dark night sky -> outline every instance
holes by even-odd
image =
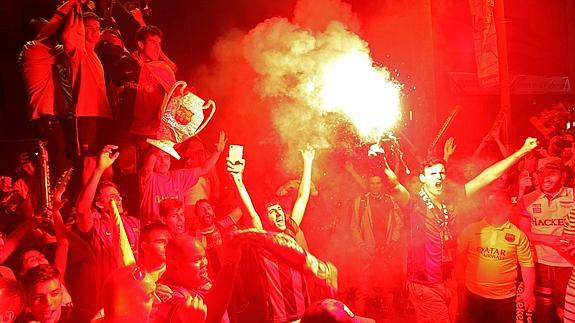
[[[400,81],[410,86],[417,85],[421,92],[407,93],[407,99],[425,122],[415,120],[412,127],[417,128],[424,124],[426,130],[436,130],[455,104],[466,104],[471,107],[460,118],[476,121],[486,118],[482,129],[473,133],[465,132],[465,120],[459,120],[453,130],[465,141],[477,141],[489,126],[497,108],[497,97],[465,97],[451,93],[447,83],[447,73],[453,71],[474,72],[475,67],[468,5],[467,1],[455,0],[438,1],[416,0],[348,0],[362,25],[361,36],[369,42],[375,60],[401,72]],[[153,14],[151,21],[165,30],[164,49],[180,66],[179,78],[190,82],[198,67],[210,63],[212,45],[232,27],[247,31],[266,19],[275,16],[291,17],[297,0],[156,0],[152,2]],[[551,75],[569,75],[568,20],[573,21],[573,11],[566,10],[568,4],[573,6],[574,0],[537,1],[533,0],[507,0],[506,5],[510,53],[510,68],[512,73]],[[0,56],[0,67],[2,71],[0,78],[0,139],[16,139],[31,136],[25,121],[25,97],[16,61],[17,55],[24,41],[31,36],[26,22],[33,16],[49,17],[55,6],[55,0],[2,0],[0,6],[0,31],[3,41]],[[540,97],[524,96],[512,98],[522,111],[525,106],[544,99]],[[429,8],[428,14],[419,4],[426,4]],[[412,134],[417,140],[419,134]]]

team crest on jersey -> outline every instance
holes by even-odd
[[[514,242],[515,238],[515,235],[510,233],[506,233],[505,236],[505,240],[509,242]]]
[[[533,204],[532,207],[532,212],[535,213],[542,213],[542,204]]]

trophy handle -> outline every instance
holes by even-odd
[[[184,81],[178,81],[173,85],[171,89],[164,97],[164,99],[161,106],[160,112],[160,116],[164,116],[165,110],[173,94],[176,90],[177,88],[182,87],[181,91],[184,91],[188,84]]]
[[[209,122],[215,113],[216,109],[216,106],[214,101],[210,100],[208,100],[208,104],[201,108],[204,110],[210,107],[211,107],[211,110],[209,115],[203,120],[201,124],[192,136],[194,136],[201,132]]]

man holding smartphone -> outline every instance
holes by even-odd
[[[246,293],[254,300],[247,307],[237,314],[239,322],[292,322],[301,318],[306,307],[310,300],[306,287],[307,280],[303,272],[287,263],[276,255],[263,248],[255,248],[248,251],[246,257],[251,260],[244,263],[244,272],[249,273],[242,277],[249,281],[245,285],[250,287]],[[236,148],[230,148],[230,154],[227,165],[243,203],[248,212],[250,225],[252,228],[278,233],[301,248],[307,249],[305,239],[299,225],[302,221],[310,193],[312,164],[315,156],[315,151],[309,144],[301,153],[304,164],[304,168],[296,202],[295,203],[291,215],[287,216],[277,200],[266,201],[264,209],[258,214],[243,183],[243,173],[246,161],[236,154]],[[262,286],[258,281],[266,281]]]

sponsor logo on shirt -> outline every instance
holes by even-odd
[[[514,242],[515,240],[515,235],[510,233],[506,233],[505,236],[505,240],[509,242]]]
[[[501,260],[506,258],[506,250],[501,249],[492,247],[477,247],[477,252],[481,254],[483,257],[496,259]]]
[[[542,205],[540,204],[532,204],[532,213],[542,213]]]
[[[564,220],[563,218],[559,219],[535,219],[535,217],[532,221],[532,226],[563,226],[564,224]]]

